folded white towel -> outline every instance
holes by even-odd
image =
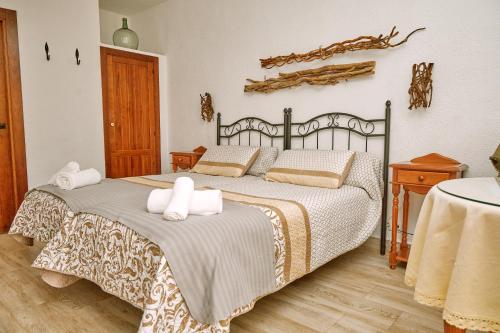
[[[99,183],[101,180],[101,174],[95,169],[91,168],[74,173],[66,172],[61,172],[56,178],[56,184],[62,189],[67,190],[71,190],[82,187]]]
[[[194,190],[189,206],[189,214],[198,215],[211,215],[221,213],[223,208],[222,192],[219,190]],[[149,213],[160,214],[165,211],[170,201],[173,191],[172,189],[153,189],[148,197],[147,208]]]
[[[180,177],[176,179],[170,201],[167,207],[163,213],[164,218],[168,220],[177,221],[184,220],[188,217],[190,203],[194,190],[194,183],[192,179],[188,177]]]
[[[56,179],[59,174],[63,172],[74,173],[78,172],[80,171],[80,167],[78,163],[73,161],[72,161],[68,163],[56,173],[49,179],[48,184],[55,185],[56,185]]]
[[[203,191],[195,191],[189,207],[189,214],[198,215],[210,215],[222,213],[223,207],[222,192],[219,190],[205,190]]]

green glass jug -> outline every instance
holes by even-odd
[[[114,32],[113,37],[113,44],[116,46],[133,49],[138,49],[139,41],[138,35],[133,31],[128,28],[127,18],[122,18],[122,27]]]

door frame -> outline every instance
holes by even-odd
[[[10,137],[11,160],[13,169],[13,198],[17,209],[21,204],[28,188],[24,128],[21,78],[20,68],[19,49],[17,21],[17,11],[0,8],[0,24],[3,24],[5,28],[4,43],[3,48],[6,52],[0,55],[5,57],[5,62],[7,66],[6,72],[7,101],[9,117],[7,124]],[[0,232],[4,232],[9,229],[10,225],[0,226]]]
[[[157,57],[121,50],[100,46],[101,72],[103,115],[105,161],[105,166],[106,176],[111,175],[111,149],[109,139],[109,111],[108,107],[109,103],[107,68],[107,55],[115,55],[142,61],[153,61],[154,89],[154,104],[155,130],[156,134],[155,141],[155,151],[157,162],[157,167],[155,171],[157,173],[161,173],[161,152],[160,139],[161,135],[160,128],[160,109],[159,86],[159,60]]]

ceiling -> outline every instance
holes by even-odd
[[[154,6],[167,0],[99,0],[99,7],[102,9],[125,15],[132,15]]]

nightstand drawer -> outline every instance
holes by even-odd
[[[419,184],[432,186],[438,183],[449,179],[449,173],[429,172],[416,171],[404,170],[398,170],[397,182],[402,183]]]
[[[180,165],[185,165],[190,166],[191,162],[191,157],[189,156],[173,156],[173,163]]]

